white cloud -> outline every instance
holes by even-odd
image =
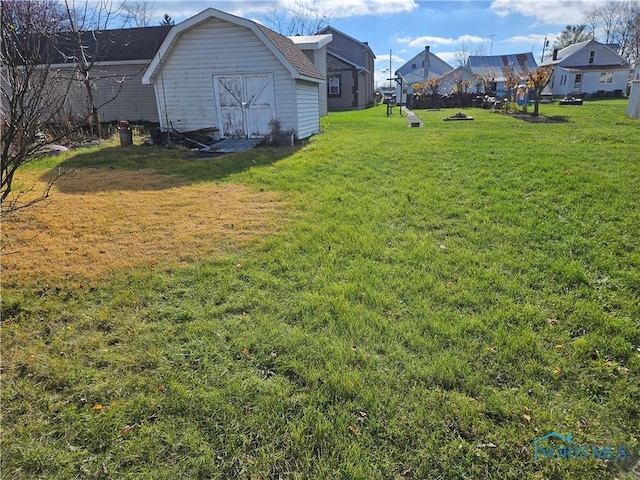
[[[167,13],[178,22],[190,17],[210,7],[244,18],[253,18],[272,13],[276,7],[280,13],[287,11],[298,11],[302,8],[308,8],[315,12],[325,13],[332,19],[369,15],[387,15],[410,12],[418,8],[417,0],[214,0],[206,3],[200,0],[164,0],[152,2],[160,21],[163,14]]]
[[[512,14],[518,14],[533,18],[541,23],[563,25],[581,23],[585,12],[598,5],[602,0],[493,0],[490,8],[499,17],[505,18]]]
[[[376,56],[375,63],[376,67],[384,68],[384,67],[388,68],[390,58],[390,54],[381,54]],[[392,64],[394,63],[402,65],[407,61],[403,58],[396,55],[391,55],[391,60]]]
[[[482,37],[471,35],[462,35],[456,38],[439,37],[433,36],[405,37],[396,38],[397,43],[406,44],[410,47],[416,48],[428,45],[432,46],[443,45],[471,44],[478,43],[483,43],[487,41],[487,39]]]
[[[539,34],[519,35],[510,37],[502,41],[503,43],[514,44],[542,44],[546,38],[552,44],[558,34],[556,33],[549,33],[547,34]]]
[[[235,15],[245,17],[249,15],[267,14],[274,11],[274,7],[282,11],[293,11],[308,10],[312,12],[326,13],[330,18],[343,18],[368,15],[386,15],[410,12],[418,7],[417,0],[292,0],[259,1],[253,0],[243,1],[222,0],[213,2],[214,7]]]
[[[455,66],[460,55],[459,52],[451,51],[447,51],[449,52],[440,52],[434,53],[436,56],[450,65]]]

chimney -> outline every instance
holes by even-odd
[[[430,65],[430,46],[425,46],[424,57],[424,70],[423,79],[425,83],[428,78],[428,73]]]
[[[553,51],[552,58],[553,61],[557,60],[558,49],[556,47]]]

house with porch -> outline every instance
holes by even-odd
[[[627,61],[617,53],[615,46],[600,43],[594,40],[588,40],[564,48],[560,50],[555,49],[551,57],[542,62],[543,66],[552,66],[554,70],[551,78],[543,93],[547,93],[557,97],[562,97],[581,94],[596,97],[605,97],[621,96],[626,90],[629,79],[631,67]]]

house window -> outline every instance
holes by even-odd
[[[582,80],[582,74],[576,74],[575,77],[574,84],[574,88],[579,88]]]
[[[567,76],[566,75],[562,75],[560,79],[560,85],[562,86],[566,85]]]
[[[331,96],[340,96],[341,90],[340,86],[341,88],[340,82],[341,84],[341,79],[338,75],[338,77],[330,77],[328,83],[328,94]]]
[[[417,68],[417,64],[416,63],[412,63],[411,67],[412,69],[416,69]]]
[[[612,83],[613,81],[613,72],[602,72],[600,76],[600,83]]]
[[[589,56],[588,64],[592,64],[594,63],[595,55],[595,51],[590,51]]]

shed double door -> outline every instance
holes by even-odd
[[[218,121],[218,126],[224,138],[248,138],[263,137],[269,135],[271,129],[269,124],[275,117],[273,74],[236,74],[232,75],[214,76],[214,92],[216,103],[216,110]]]

